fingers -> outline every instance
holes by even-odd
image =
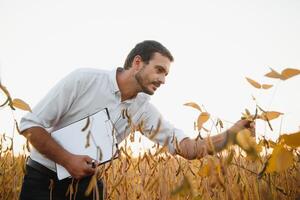
[[[85,167],[85,171],[86,175],[93,175],[96,171],[95,167],[94,169],[90,164],[86,169]]]
[[[250,128],[255,128],[255,121],[252,121],[250,124]]]
[[[84,158],[86,162],[94,168],[98,165],[98,161],[88,156],[85,156]]]
[[[251,124],[250,122],[250,126],[249,130],[251,131],[251,134],[254,138],[256,135],[255,123],[254,120]]]
[[[255,137],[256,133],[255,132],[255,121],[245,120],[241,120],[238,122],[240,126],[243,126],[243,128],[248,128],[246,129],[250,130],[251,134],[251,136]]]
[[[240,120],[235,123],[230,129],[231,129],[231,131],[236,133],[240,131],[245,128],[249,128],[250,127],[250,123],[252,123],[248,120],[243,120],[245,119],[241,120]]]
[[[98,162],[94,159],[88,156],[85,156],[84,159],[85,159],[87,168],[86,167],[86,172],[90,174],[94,174],[95,173],[95,169],[98,164]]]
[[[66,165],[65,167],[72,176],[73,177],[77,179],[80,179],[86,176],[93,175],[96,171],[96,166],[97,162],[90,157],[85,155],[73,155],[71,159],[70,160],[69,165]],[[92,166],[92,163],[94,163],[94,166]]]
[[[248,120],[244,119],[237,121],[228,131],[234,135],[241,131],[241,130],[245,129],[245,128],[250,130],[252,135],[256,136],[255,135],[255,122],[253,121]]]
[[[82,161],[81,163],[81,167],[77,166],[77,168],[81,168],[81,171],[79,177],[80,178],[76,177],[78,179],[82,178],[86,176],[93,175],[95,172],[95,168],[92,167],[91,163],[93,163],[94,159],[90,157],[85,155],[86,156],[81,156]]]
[[[251,126],[252,121],[248,120],[241,120],[242,122],[243,127],[248,128],[252,127]]]
[[[84,159],[87,163],[91,163],[94,159],[86,155],[87,156],[83,156]]]

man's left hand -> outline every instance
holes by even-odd
[[[231,141],[234,145],[236,143],[235,140],[237,133],[243,130],[243,129],[247,129],[251,132],[251,136],[255,137],[256,134],[255,129],[255,122],[253,121],[243,119],[238,121],[235,124],[227,130],[227,140]]]

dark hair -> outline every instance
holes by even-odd
[[[137,44],[130,52],[127,57],[124,64],[124,69],[128,69],[131,67],[134,57],[138,55],[141,56],[143,62],[148,63],[152,58],[154,54],[155,53],[159,53],[164,56],[166,57],[172,62],[174,59],[169,50],[161,44],[159,42],[152,40],[146,40],[142,42]]]

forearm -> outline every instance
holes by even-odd
[[[71,154],[58,144],[44,128],[38,127],[32,127],[22,132],[22,133],[37,150],[42,154],[53,161],[62,165],[65,166],[71,155]]]
[[[213,154],[215,152],[219,152],[223,150],[226,146],[227,136],[227,131],[225,131],[225,132],[208,138],[200,139],[201,138],[196,139],[186,138],[179,143],[179,151],[177,148],[177,153],[185,158],[190,160],[192,159],[201,158],[209,154]]]

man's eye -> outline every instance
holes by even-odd
[[[157,72],[162,73],[163,73],[163,70],[159,68],[158,70],[157,68]]]

